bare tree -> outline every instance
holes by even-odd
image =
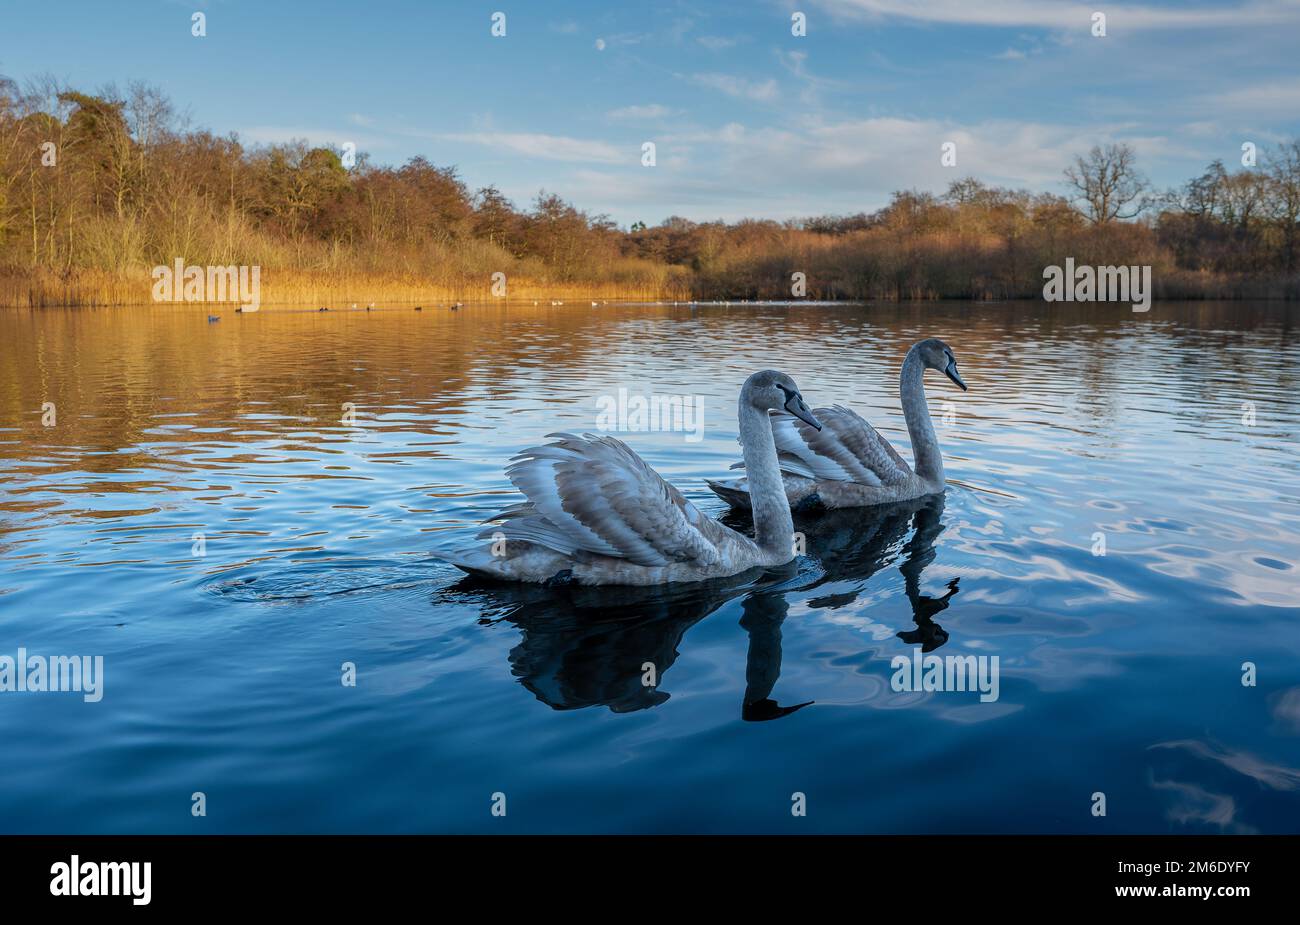
[[[1072,200],[1083,203],[1088,217],[1093,224],[1102,225],[1115,220],[1132,218],[1141,213],[1147,203],[1148,180],[1135,168],[1136,154],[1128,144],[1110,144],[1104,147],[1094,146],[1086,157],[1076,156],[1075,163],[1063,172],[1076,193]]]
[[[1185,187],[1179,204],[1188,214],[1205,219],[1215,218],[1221,212],[1224,186],[1228,175],[1222,160],[1216,158],[1201,176],[1188,181]]]
[[[1268,197],[1269,177],[1254,170],[1242,170],[1225,176],[1222,183],[1220,209],[1224,222],[1242,232],[1248,231],[1265,210]]]
[[[1282,227],[1285,269],[1289,272],[1295,271],[1297,260],[1297,247],[1300,236],[1300,138],[1281,145],[1269,154],[1267,162],[1272,194],[1271,213]]]

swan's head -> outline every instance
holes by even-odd
[[[742,390],[742,396],[756,409],[768,411],[774,410],[788,412],[819,431],[823,428],[806,404],[794,380],[789,376],[777,370],[763,370],[750,375]]]
[[[913,349],[918,351],[925,367],[942,371],[947,377],[965,391],[967,387],[958,372],[954,355],[952,349],[943,341],[937,338],[930,338],[916,344]]]

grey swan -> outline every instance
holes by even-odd
[[[753,503],[754,539],[732,529],[701,512],[624,443],[610,436],[552,434],[554,442],[524,450],[514,458],[506,473],[527,500],[501,511],[477,537],[487,542],[447,557],[454,565],[471,574],[508,581],[587,586],[631,586],[707,580],[739,574],[752,568],[782,565],[795,558],[793,522],[779,465],[771,412],[778,411],[816,431],[823,426],[806,405],[793,379],[777,370],[763,370],[748,377],[738,399],[739,429]]]
[[[787,499],[795,510],[836,509],[870,506],[908,500],[945,491],[943,462],[926,401],[923,379],[926,369],[940,370],[965,392],[967,387],[958,372],[951,347],[935,337],[913,344],[903,363],[900,376],[900,397],[915,459],[915,468],[910,467],[890,443],[856,412],[838,405],[813,411],[823,427],[811,428],[792,415],[778,414],[772,424]],[[751,508],[750,479],[708,482],[710,488],[735,509]],[[748,461],[732,468],[748,468]]]

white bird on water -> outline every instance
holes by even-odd
[[[942,492],[945,488],[943,462],[924,393],[923,373],[928,369],[940,370],[964,391],[968,388],[958,372],[952,349],[940,339],[932,338],[915,343],[906,356],[900,373],[900,396],[914,456],[914,468],[908,465],[890,443],[856,412],[842,406],[815,409],[814,414],[823,426],[815,429],[802,424],[796,417],[783,414],[774,419],[773,428],[786,493],[792,507],[798,510],[850,508],[902,501]],[[750,508],[750,491],[745,479],[708,482],[711,489],[736,509]]]
[[[817,429],[821,427],[788,374],[766,369],[748,377],[738,400],[739,425],[753,506],[755,531],[753,540],[705,515],[625,444],[609,436],[554,434],[555,442],[525,450],[514,458],[506,473],[527,500],[503,510],[478,538],[489,541],[448,557],[453,564],[467,572],[495,579],[556,585],[651,585],[726,577],[754,568],[781,565],[794,559],[793,522],[778,463],[770,412],[778,409]]]

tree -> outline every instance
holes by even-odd
[[[1204,174],[1191,180],[1185,185],[1182,200],[1182,207],[1188,214],[1201,218],[1215,218],[1220,210],[1223,188],[1228,174],[1221,159],[1216,159],[1209,166]]]
[[[1300,138],[1284,144],[1269,152],[1266,164],[1270,181],[1270,213],[1281,226],[1283,235],[1284,266],[1288,272],[1294,272],[1297,264],[1297,247],[1300,236]]]
[[[1135,168],[1136,154],[1128,144],[1110,144],[1104,147],[1094,146],[1086,157],[1076,155],[1075,162],[1063,172],[1076,193],[1072,200],[1083,203],[1089,220],[1096,225],[1103,225],[1119,219],[1128,219],[1140,214],[1147,204],[1148,180]]]
[[[493,185],[478,190],[474,198],[474,213],[472,221],[473,234],[478,238],[485,239],[518,257],[521,252],[521,218],[508,198]]]

